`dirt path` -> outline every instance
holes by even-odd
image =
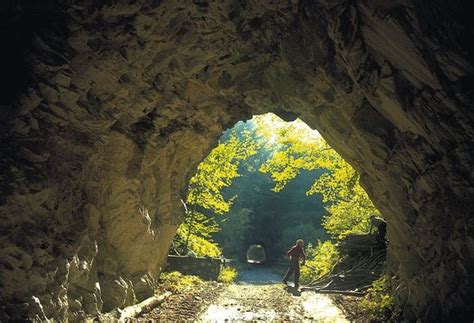
[[[166,301],[149,312],[139,316],[137,321],[186,321],[195,320],[200,312],[215,301],[225,287],[223,283],[207,282],[206,283],[190,289],[180,292],[173,291],[173,294],[165,300]]]
[[[330,296],[307,291],[298,292],[294,288],[286,287],[280,282],[284,268],[254,266],[240,268],[238,283],[228,285],[214,282],[207,282],[181,292],[175,292],[160,306],[140,318],[140,320],[181,321],[197,320],[219,322],[236,320],[241,321],[268,321],[272,320],[289,321],[349,322]]]
[[[207,307],[199,316],[197,320],[214,321],[237,320],[243,320],[247,321],[252,320],[266,321],[271,320],[316,320],[319,322],[349,322],[344,316],[341,310],[337,307],[329,296],[319,294],[309,291],[297,292],[290,288],[286,288],[281,284],[250,285],[250,284],[232,284],[224,287],[224,289],[212,304]]]

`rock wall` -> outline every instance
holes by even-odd
[[[221,270],[224,263],[224,259],[216,258],[194,257],[169,255],[167,259],[167,263],[163,271],[171,272],[172,271],[178,271],[184,274],[197,276],[207,280],[217,280]]]
[[[464,319],[473,317],[474,222],[472,217],[473,183],[473,96],[472,37],[474,33],[462,1],[362,1],[350,0],[234,1],[230,0],[158,1],[69,1],[65,3],[49,0],[40,6],[24,1],[10,1],[2,7],[3,24],[2,33],[21,40],[5,50],[12,57],[25,57],[6,62],[10,73],[19,72],[27,82],[11,82],[20,93],[10,90],[2,96],[1,128],[0,247],[1,320],[26,317],[33,318],[79,319],[139,301],[152,293],[176,227],[183,217],[180,199],[185,196],[186,184],[196,166],[214,145],[224,129],[255,114],[273,112],[288,120],[298,117],[321,132],[325,139],[360,172],[364,187],[388,221],[389,272],[400,277],[401,284],[396,291],[405,320]]]

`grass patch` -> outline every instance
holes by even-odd
[[[170,291],[174,293],[181,292],[191,289],[204,284],[204,281],[200,278],[196,276],[190,275],[185,275],[176,271],[171,272],[165,272],[160,275],[160,286],[162,289]]]
[[[235,281],[238,275],[238,272],[236,268],[230,266],[227,266],[223,267],[219,275],[217,280],[220,282],[227,283],[231,283]]]

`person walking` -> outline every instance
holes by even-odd
[[[300,258],[302,260],[301,266],[305,264],[306,256],[304,250],[304,242],[302,239],[298,239],[295,244],[287,253],[289,260],[289,267],[283,279],[283,283],[287,286],[287,282],[291,275],[294,274],[294,284],[295,288],[299,288],[300,268]]]

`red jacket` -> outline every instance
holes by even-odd
[[[303,248],[297,245],[294,245],[287,253],[288,256],[292,258],[298,258],[296,259],[302,258],[304,262],[306,257]]]

